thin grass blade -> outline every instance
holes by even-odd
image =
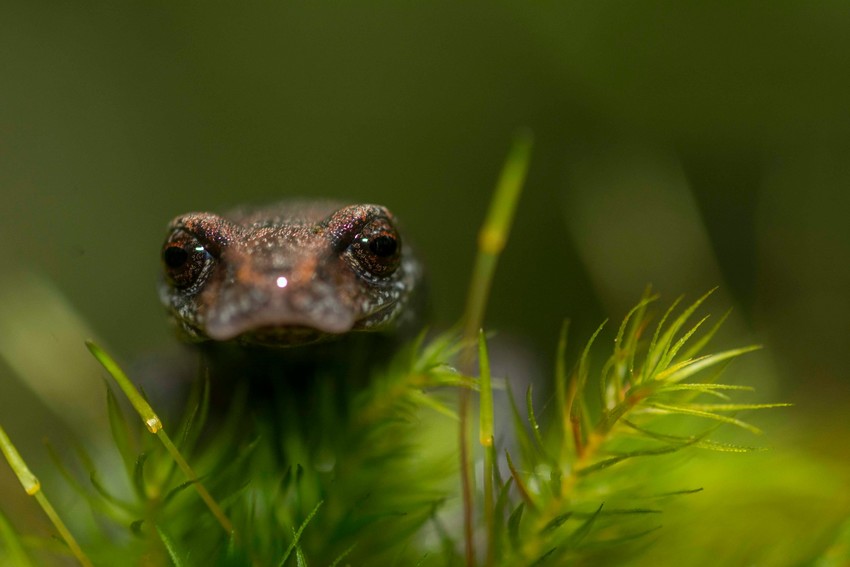
[[[353,544],[344,551],[331,563],[329,567],[337,567],[345,557],[349,555],[355,548],[357,544]]]
[[[569,420],[567,404],[567,387],[566,352],[569,324],[569,320],[564,320],[561,327],[558,341],[555,368],[555,399],[558,418],[558,424],[561,430],[560,432],[563,439],[568,438],[569,426]],[[565,443],[559,444],[563,447]]]
[[[134,436],[130,426],[111,388],[106,384],[107,402],[107,411],[112,437],[121,457],[128,475],[132,473],[134,463],[139,451],[139,447],[138,440]]]
[[[527,487],[521,476],[515,466],[509,452],[505,450],[506,460],[517,490],[527,506],[532,510],[536,508],[535,504]]]
[[[299,546],[300,538],[304,530],[316,514],[323,503],[323,501],[319,501],[299,527],[297,530],[294,530],[292,541],[285,551],[281,559],[278,563],[279,567],[283,567],[288,559],[295,549],[295,548]]]
[[[533,395],[533,385],[530,383],[526,391],[526,403],[529,423],[531,427],[532,434],[535,441],[537,449],[546,461],[552,461],[551,457],[547,454],[545,445],[541,434],[540,427],[537,421],[534,410],[532,401]]]
[[[86,555],[42,491],[39,480],[31,471],[1,425],[0,427],[0,449],[22,486],[26,494],[34,497],[80,564],[86,567],[92,567],[92,563]]]
[[[648,289],[641,301],[627,313],[621,324],[615,339],[615,389],[621,389],[627,377],[634,374],[634,358],[637,350],[636,344],[639,339],[645,320],[645,314],[647,306],[658,299],[658,294],[650,294]]]
[[[566,547],[574,549],[576,547],[588,536],[601,512],[603,508],[604,504],[600,504],[599,508],[584,522],[572,533],[566,542]]]
[[[4,558],[10,563],[7,564],[22,567],[35,567],[35,565],[26,553],[24,546],[19,536],[10,523],[5,515],[0,510],[0,542],[2,542],[2,548],[5,554]]]
[[[525,503],[520,503],[511,513],[508,519],[508,531],[509,541],[513,549],[516,550],[521,547],[520,526],[525,506]]]
[[[167,535],[163,527],[158,524],[156,526],[156,531],[166,550],[174,566],[175,567],[185,567],[189,565],[183,558],[187,556],[186,554],[179,553],[173,539]]]

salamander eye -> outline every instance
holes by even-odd
[[[396,236],[385,235],[381,235],[368,241],[368,246],[373,255],[383,258],[393,257],[398,249],[398,240]]]
[[[178,288],[185,288],[197,283],[209,272],[208,268],[213,264],[213,257],[196,237],[182,230],[178,230],[171,234],[163,246],[161,255],[166,279],[174,286]]]
[[[363,269],[372,275],[382,277],[391,275],[399,267],[401,256],[401,242],[399,234],[387,219],[379,218],[371,222],[364,227],[350,245],[350,249],[354,258]]]

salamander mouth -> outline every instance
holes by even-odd
[[[379,328],[382,323],[393,316],[393,312],[397,305],[397,301],[391,300],[377,307],[359,319],[347,330],[340,332],[332,332],[314,327],[307,324],[298,324],[262,325],[256,328],[247,330],[234,338],[239,343],[275,347],[284,347],[299,346],[331,341],[338,339],[349,333],[367,331]]]
[[[249,330],[236,336],[233,340],[241,344],[280,348],[294,347],[330,341],[345,335],[343,334],[333,334],[305,325],[269,325]]]

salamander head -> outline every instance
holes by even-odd
[[[294,201],[261,209],[237,210],[222,216],[210,213],[190,213],[173,219],[161,252],[163,271],[159,286],[159,295],[186,340],[197,342],[213,340],[272,346],[291,346],[323,341],[355,331],[389,330],[402,318],[421,277],[421,267],[401,238],[391,213],[381,205],[342,205],[326,202],[300,202]]]

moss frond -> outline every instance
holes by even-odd
[[[499,564],[523,565],[546,561],[553,565],[580,558],[587,560],[616,545],[633,546],[660,528],[639,518],[660,512],[640,507],[640,496],[631,480],[639,470],[646,485],[657,487],[657,495],[678,496],[695,492],[663,490],[665,477],[684,451],[701,450],[731,453],[752,452],[758,448],[710,439],[720,425],[731,425],[755,434],[761,431],[736,415],[749,411],[784,407],[789,404],[736,402],[732,396],[753,391],[749,386],[715,383],[717,376],[709,372],[759,347],[746,347],[703,355],[694,346],[704,347],[717,331],[717,325],[700,334],[707,315],[688,328],[687,323],[710,294],[705,294],[676,314],[679,298],[666,310],[648,340],[645,336],[650,320],[648,308],[658,297],[647,292],[621,323],[614,338],[612,351],[593,380],[591,355],[605,325],[599,327],[587,342],[569,378],[563,358],[566,341],[565,331],[559,339],[555,386],[557,414],[553,424],[542,425],[534,409],[531,388],[526,398],[528,421],[523,421],[511,397],[517,434],[515,443],[524,459],[520,468],[505,451],[513,482],[514,511],[505,519],[510,545],[501,544]],[[600,392],[600,404],[591,403],[594,392]],[[706,397],[706,401],[694,401],[694,396]],[[608,508],[613,501],[618,508]]]
[[[317,384],[312,402],[318,411],[299,418],[294,399],[278,399],[279,415],[246,416],[244,391],[234,394],[231,410],[217,416],[212,431],[206,427],[210,413],[210,382],[199,379],[190,394],[183,414],[172,429],[150,426],[156,413],[140,394],[133,405],[145,419],[131,420],[109,386],[106,397],[116,468],[78,448],[72,464],[47,445],[57,471],[89,507],[100,525],[120,537],[86,534],[94,557],[148,558],[153,564],[194,565],[219,559],[228,565],[448,564],[462,562],[457,526],[457,414],[451,404],[458,388],[481,394],[478,437],[484,482],[475,485],[475,529],[481,532],[480,565],[555,565],[570,561],[591,562],[638,550],[663,530],[657,518],[667,504],[703,490],[675,486],[675,465],[691,452],[750,453],[761,448],[713,438],[722,425],[757,434],[760,430],[740,417],[747,412],[787,406],[736,399],[753,393],[751,386],[717,383],[718,375],[733,360],[757,349],[749,346],[704,355],[693,346],[706,346],[719,327],[704,328],[705,316],[688,326],[704,296],[681,311],[669,308],[649,336],[652,305],[658,297],[647,293],[618,325],[609,354],[598,366],[591,360],[603,338],[604,323],[588,339],[570,373],[566,362],[566,323],[558,341],[553,415],[538,409],[533,388],[526,389],[522,411],[507,384],[510,417],[495,413],[486,335],[477,336],[480,378],[463,374],[454,369],[467,341],[453,331],[427,338],[424,334],[399,351],[355,396],[341,401],[329,383]],[[28,548],[7,525],[0,532],[12,554]],[[496,438],[505,418],[513,422],[513,436],[508,446]],[[112,375],[127,378],[105,352],[93,349]],[[233,526],[222,531],[216,510]],[[197,491],[202,486],[214,507]],[[122,473],[126,482],[113,482]]]
[[[675,467],[695,452],[750,453],[760,448],[716,439],[715,434],[727,425],[749,434],[761,431],[739,415],[789,405],[738,400],[753,391],[747,386],[717,382],[732,361],[759,348],[751,346],[703,354],[729,312],[707,330],[709,317],[694,318],[713,290],[680,309],[684,298],[675,299],[653,328],[651,309],[659,298],[648,289],[615,330],[611,350],[601,364],[593,364],[608,323],[604,321],[587,340],[572,367],[566,359],[568,326],[565,321],[558,338],[553,393],[554,416],[535,405],[535,394],[548,386],[539,379],[526,389],[522,408],[507,383],[510,417],[497,414],[486,333],[480,328],[498,257],[505,245],[529,161],[531,139],[520,135],[509,156],[479,240],[479,250],[461,329],[430,336],[425,332],[399,350],[385,366],[375,368],[366,385],[353,392],[345,374],[316,377],[302,393],[287,382],[273,391],[262,410],[249,409],[247,385],[236,386],[227,409],[213,408],[210,378],[195,381],[182,416],[166,427],[145,396],[105,351],[91,341],[86,345],[112,378],[105,391],[112,445],[92,454],[78,447],[70,464],[48,444],[56,470],[93,514],[96,527],[73,526],[99,564],[277,566],[335,565],[462,565],[475,567],[617,563],[638,553],[663,530],[659,518],[669,503],[687,499],[704,489],[675,479]],[[84,566],[92,563],[42,493],[39,483],[0,427],[0,445],[27,493],[34,494],[67,545],[55,554],[71,552]],[[17,566],[31,563],[30,550],[49,548],[49,541],[27,542],[0,514],[0,541]],[[473,395],[479,394],[478,445],[471,449]],[[141,419],[130,418],[112,388],[115,383]],[[836,541],[834,557],[846,556],[846,531]]]

